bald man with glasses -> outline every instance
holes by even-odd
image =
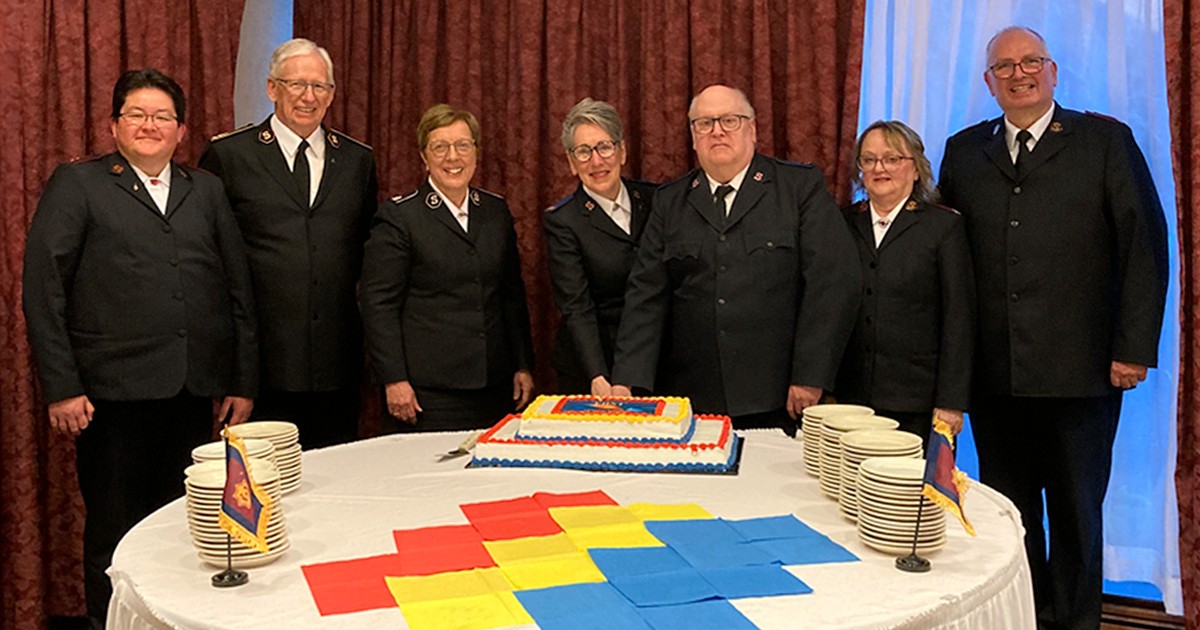
[[[985,82],[1004,115],[959,132],[947,141],[939,182],[944,201],[964,216],[974,264],[978,299],[976,361],[970,411],[983,481],[1007,495],[1020,510],[1041,628],[1098,628],[1101,610],[1103,533],[1102,514],[1123,392],[1136,386],[1156,363],[1168,275],[1165,217],[1147,165],[1128,127],[1107,117],[1064,109],[1053,101],[1058,69],[1040,35],[1023,27],[1009,27],[988,43]],[[1045,513],[1049,521],[1049,552],[1042,522]]]
[[[700,167],[657,192],[630,278],[619,332],[613,373],[614,395],[628,395],[634,391],[690,397],[698,412],[731,415],[737,428],[779,428],[793,435],[801,409],[818,402],[824,390],[832,389],[860,300],[861,277],[854,243],[820,171],[811,165],[788,163],[756,152],[755,112],[742,91],[716,84],[696,95],[689,110],[689,124]]]

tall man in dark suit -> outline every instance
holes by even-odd
[[[46,186],[27,239],[24,270],[23,308],[52,427],[61,433],[75,436],[79,482],[85,506],[84,559],[87,611],[94,625],[102,627],[112,587],[105,573],[119,539],[144,516],[181,494],[180,478],[194,447],[211,440],[215,416],[242,423],[250,414],[258,376],[255,325],[249,273],[243,244],[219,179],[181,166],[170,161],[184,133],[185,98],[179,84],[156,70],[127,71],[118,79],[113,94],[111,128],[118,150],[112,154],[58,167]]]
[[[1053,100],[1058,71],[1042,38],[1030,29],[1010,27],[988,42],[985,81],[1005,115],[958,132],[947,142],[940,180],[944,200],[966,217],[978,289],[979,334],[971,414],[979,452],[982,479],[1011,498],[1023,515],[1040,627],[1099,627],[1102,584],[1102,505],[1110,475],[1112,452],[1123,391],[1135,387],[1155,364],[1167,282],[1166,232],[1163,211],[1145,161],[1127,126],[1104,117],[1060,108]],[[1043,528],[1043,490],[1051,533],[1048,559]]]
[[[372,150],[342,133],[321,126],[335,92],[333,65],[326,51],[307,39],[293,39],[279,46],[272,55],[266,88],[276,112],[260,124],[216,137],[201,158],[200,165],[222,178],[248,248],[258,310],[262,357],[262,390],[255,411],[255,418],[288,420],[298,424],[305,447],[320,447],[356,439],[363,358],[361,324],[356,302],[356,287],[361,269],[362,254],[377,196],[376,170]]]
[[[700,168],[658,190],[630,280],[617,346],[614,373],[614,393],[627,395],[632,388],[691,397],[697,411],[732,415],[736,427],[780,427],[793,434],[800,410],[817,402],[825,389],[832,388],[860,299],[861,279],[854,244],[820,172],[810,165],[791,164],[756,153],[755,112],[742,92],[717,84],[702,91],[692,102],[688,119]]]

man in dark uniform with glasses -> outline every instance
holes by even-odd
[[[361,323],[356,298],[363,248],[377,201],[376,165],[370,148],[321,124],[335,93],[333,66],[327,51],[307,39],[293,39],[279,46],[272,55],[266,92],[275,105],[275,113],[262,123],[214,138],[201,158],[200,166],[222,177],[247,245],[259,312],[263,388],[255,408],[254,419],[284,419],[299,425],[301,442],[307,449],[350,441],[357,437],[363,359]]]
[[[1063,109],[1053,101],[1058,69],[1040,35],[1024,27],[1002,29],[988,44],[985,81],[1005,115],[959,132],[947,141],[939,182],[944,200],[966,218],[978,290],[978,336],[971,409],[982,480],[1011,498],[1023,515],[1026,549],[1033,579],[1039,628],[1097,628],[1100,624],[1102,584],[1102,512],[1123,391],[1135,387],[1156,363],[1168,274],[1165,219],[1150,173],[1128,127],[1105,117]],[[1042,514],[1048,514],[1050,547],[1048,555]]]
[[[695,97],[688,111],[693,144],[701,167],[662,188],[655,197],[630,280],[618,338],[613,377],[615,395],[627,395],[633,390],[690,397],[698,412],[731,415],[737,428],[778,427],[793,435],[801,409],[818,402],[824,390],[832,388],[860,300],[861,281],[856,249],[838,208],[826,190],[824,176],[813,166],[789,163],[756,153],[755,112],[742,91],[714,84]]]

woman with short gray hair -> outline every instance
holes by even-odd
[[[611,369],[627,279],[635,258],[637,243],[648,216],[655,185],[622,177],[621,170],[628,156],[621,117],[611,104],[585,97],[570,110],[563,121],[561,138],[569,168],[580,182],[575,191],[546,211],[544,221],[550,273],[556,301],[562,317],[553,358],[560,392],[607,396],[611,394]]]

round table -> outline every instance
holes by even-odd
[[[467,458],[438,461],[464,437],[451,433],[387,436],[304,453],[302,488],[282,500],[292,547],[272,564],[250,569],[250,584],[229,590],[210,587],[210,576],[219,570],[200,562],[190,541],[183,498],[156,511],[131,530],[118,545],[109,573],[115,585],[108,626],[112,630],[156,628],[216,629],[275,628],[352,628],[407,627],[399,608],[320,617],[300,567],[304,565],[395,552],[392,530],[467,523],[457,506],[464,503],[513,498],[534,493],[603,490],[620,504],[696,502],[717,517],[746,518],[792,514],[857,555],[861,562],[791,566],[786,568],[813,589],[812,594],[733,600],[737,609],[761,628],[1036,628],[1030,573],[1024,554],[1020,516],[1010,500],[981,484],[973,484],[966,497],[966,511],[978,534],[970,538],[952,517],[947,523],[948,541],[943,549],[928,555],[933,570],[922,574],[903,573],[894,567],[894,556],[874,551],[858,541],[854,525],[840,516],[835,502],[821,494],[817,480],[804,472],[801,444],[777,432],[747,431],[739,474],[726,476],[671,474],[599,473],[545,469],[464,469]]]

